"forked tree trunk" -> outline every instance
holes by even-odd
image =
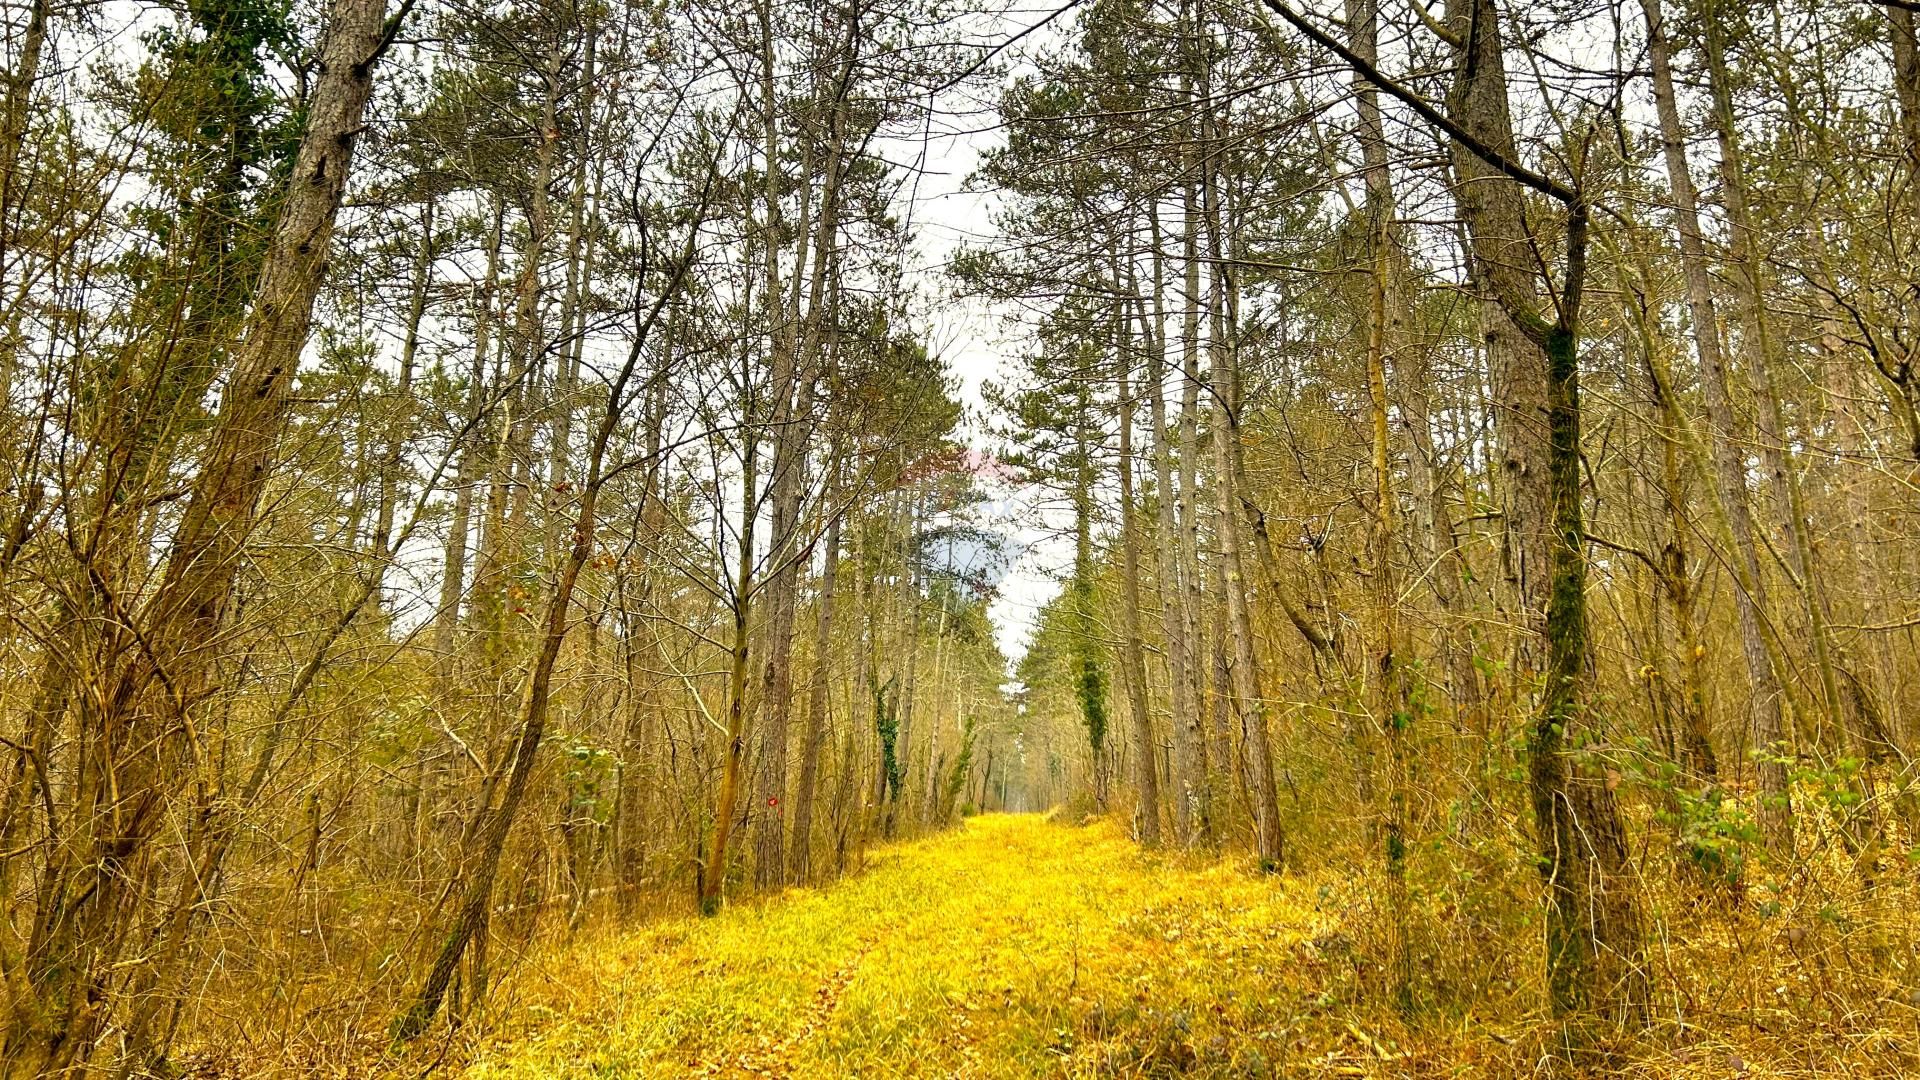
[[[1581,417],[1578,340],[1580,298],[1585,284],[1589,207],[1583,191],[1526,168],[1515,153],[1499,13],[1493,0],[1449,0],[1445,13],[1456,72],[1444,111],[1380,75],[1375,67],[1278,0],[1265,0],[1265,6],[1448,134],[1455,198],[1467,226],[1474,278],[1494,309],[1488,322],[1501,406],[1498,416],[1510,492],[1503,505],[1517,593],[1537,647],[1542,689],[1528,740],[1529,785],[1545,898],[1546,965],[1550,1004],[1572,1050],[1590,1043],[1586,1022],[1595,1017],[1621,1026],[1645,1023],[1649,1001],[1639,898],[1628,868],[1626,837],[1611,777],[1574,760],[1570,747],[1590,721],[1584,520],[1581,499]],[[1564,208],[1564,276],[1554,291],[1553,319],[1540,315],[1544,297],[1537,253],[1542,248],[1528,222],[1525,188],[1551,197]]]
[[[1455,43],[1456,79],[1449,95],[1447,116],[1459,129],[1450,144],[1457,200],[1468,227],[1477,278],[1495,302],[1496,388],[1504,402],[1498,415],[1508,478],[1508,542],[1520,600],[1539,645],[1540,698],[1527,744],[1530,788],[1546,903],[1546,956],[1550,1004],[1576,1044],[1587,1041],[1577,1024],[1589,1014],[1622,1024],[1643,1021],[1648,1003],[1638,896],[1628,869],[1624,828],[1610,778],[1574,764],[1570,750],[1576,733],[1590,726],[1585,541],[1581,486],[1581,418],[1578,345],[1578,300],[1584,283],[1587,209],[1578,191],[1554,191],[1566,207],[1566,271],[1555,321],[1542,317],[1523,191],[1506,166],[1516,162],[1499,13],[1493,0],[1450,0],[1447,11]]]

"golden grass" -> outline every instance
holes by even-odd
[[[956,830],[875,852],[867,873],[820,890],[799,889],[732,907],[713,920],[680,915],[636,929],[594,932],[533,956],[494,997],[495,1027],[453,1053],[473,1079],[594,1077],[1511,1077],[1552,1073],[1553,1027],[1535,1007],[1538,972],[1524,941],[1476,940],[1456,918],[1422,918],[1424,1007],[1411,1026],[1399,1023],[1380,992],[1379,925],[1364,866],[1274,877],[1253,873],[1248,863],[1140,851],[1111,821],[1072,827],[1027,814],[975,817]],[[1812,936],[1775,929],[1783,917],[1708,906],[1662,923],[1654,943],[1656,1023],[1585,1074],[1614,1077],[1745,1078],[1911,1075],[1914,1010],[1892,985],[1820,998],[1809,965],[1839,979],[1838,953]],[[1496,993],[1450,997],[1436,958],[1476,952]]]
[[[994,815],[971,819],[959,830],[879,852],[869,873],[826,890],[792,890],[761,904],[734,907],[715,920],[675,919],[609,940],[581,943],[523,973],[516,1017],[475,1055],[471,1077],[843,1076],[1008,1077],[1191,1073],[1257,1076],[1290,1051],[1285,1021],[1313,1004],[1313,940],[1335,925],[1295,881],[1254,876],[1228,863],[1196,864],[1144,854],[1107,822],[1068,828],[1032,816]]]

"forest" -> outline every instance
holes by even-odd
[[[0,1077],[477,1076],[1902,1076],[1920,1067],[1920,42],[1912,0],[1068,0],[1029,8],[977,0],[3,0],[0,125]]]

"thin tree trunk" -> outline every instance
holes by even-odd
[[[1758,560],[1745,477],[1708,264],[1676,98],[1669,46],[1659,0],[1641,0],[1648,24],[1654,90],[1681,252],[1696,352],[1700,363],[1702,392],[1708,406],[1714,481],[1728,520],[1736,582],[1733,597],[1750,687],[1749,715],[1754,745],[1768,750],[1756,760],[1762,799],[1761,816],[1771,845],[1781,849],[1791,844],[1791,819],[1785,804],[1785,772],[1775,753],[1783,734],[1781,710],[1783,691],[1765,626],[1769,598]]]
[[[1204,835],[1204,792],[1207,781],[1205,733],[1202,714],[1193,693],[1191,669],[1194,661],[1188,634],[1187,600],[1176,510],[1179,492],[1175,485],[1166,393],[1166,314],[1164,308],[1164,266],[1160,251],[1161,240],[1157,217],[1154,221],[1153,306],[1147,366],[1156,488],[1155,549],[1162,635],[1166,644],[1174,753],[1169,777],[1176,833],[1180,843],[1191,847]]]
[[[382,465],[380,469],[378,507],[370,554],[375,563],[374,574],[381,575],[394,555],[392,540],[399,480],[413,423],[413,384],[422,323],[425,315],[434,253],[434,224],[436,201],[430,198],[423,208],[421,222],[422,235],[409,288],[409,301],[394,396],[390,403]]]
[[[914,746],[918,717],[920,661],[923,649],[923,599],[921,571],[914,554],[921,529],[921,505],[917,492],[904,505],[900,541],[904,567],[900,577],[902,590],[898,600],[906,608],[901,630],[906,636],[902,665],[901,686],[896,713],[898,726],[896,749],[898,773],[893,779],[893,795],[889,805],[885,834],[892,837],[897,813],[909,812],[905,778],[913,774]]]
[[[803,885],[812,881],[812,844],[813,820],[821,751],[826,734],[831,664],[832,636],[842,524],[838,513],[829,521],[825,538],[825,560],[820,580],[815,627],[813,669],[810,681],[806,723],[801,749],[799,777],[794,802],[793,833],[789,850],[789,880]],[[833,450],[830,468],[839,469],[840,450]],[[840,486],[836,483],[828,492],[827,501],[830,506]]]
[[[1181,187],[1181,410],[1178,424],[1179,464],[1177,557],[1181,587],[1180,613],[1191,659],[1188,694],[1196,712],[1195,726],[1200,734],[1197,757],[1207,774],[1196,778],[1196,838],[1212,844],[1217,838],[1223,798],[1232,785],[1234,744],[1226,741],[1219,697],[1223,684],[1209,676],[1217,674],[1218,641],[1209,650],[1202,620],[1210,617],[1200,560],[1199,401],[1201,390],[1202,283],[1199,247],[1202,228],[1199,186],[1203,148],[1199,131],[1193,131],[1181,162],[1186,178]],[[1195,54],[1195,0],[1182,0],[1180,10],[1182,61],[1180,97],[1194,111],[1196,77],[1202,73],[1203,63]],[[1211,703],[1206,721],[1199,716],[1203,703]],[[1208,699],[1208,685],[1214,686],[1215,699]]]
[[[781,198],[784,177],[775,86],[777,75],[770,6],[764,2],[755,6],[760,36],[760,98],[763,169],[765,303],[769,321],[772,452],[769,487],[773,513],[767,547],[766,658],[761,679],[763,713],[757,734],[756,805],[752,808],[755,884],[764,890],[782,885],[786,869],[786,805],[792,697],[792,645],[800,573],[799,522],[807,457],[806,433],[800,417],[808,404],[807,380],[799,366],[798,297],[788,297],[780,266],[781,234],[785,227]],[[803,203],[796,227],[803,237],[808,233],[804,190],[812,179],[802,175]],[[789,287],[799,289],[800,269],[797,265]]]
[[[1200,368],[1201,303],[1199,199],[1194,181],[1182,188],[1184,214],[1182,255],[1184,266],[1181,370],[1182,394],[1179,424],[1178,557],[1182,587],[1181,615],[1192,658],[1189,695],[1198,713],[1201,703],[1208,701],[1208,669],[1198,658],[1218,653],[1217,641],[1210,652],[1201,630],[1204,613],[1209,611],[1199,554],[1202,499],[1199,478],[1199,398],[1203,383]],[[1221,799],[1229,788],[1235,745],[1222,741],[1225,725],[1216,721],[1211,734],[1196,718],[1200,736],[1197,756],[1207,775],[1198,779],[1197,836],[1209,844],[1217,839]],[[1213,682],[1217,694],[1222,684]]]
[[[744,756],[747,720],[746,701],[750,654],[749,618],[754,597],[754,522],[757,512],[755,493],[757,482],[757,441],[749,431],[744,454],[743,499],[736,577],[731,596],[733,634],[729,672],[727,728],[721,781],[716,801],[706,861],[697,875],[698,898],[702,914],[710,916],[719,913],[726,870],[726,858],[733,828]]]
[[[627,392],[645,351],[650,331],[669,300],[675,295],[691,262],[699,229],[693,228],[655,304],[639,322],[624,364],[609,385],[605,407],[587,452],[587,470],[573,527],[569,557],[559,570],[543,620],[543,633],[526,681],[506,785],[498,806],[481,805],[464,866],[468,874],[463,895],[428,974],[410,1008],[394,1020],[394,1037],[404,1040],[420,1035],[436,1016],[468,945],[483,946],[485,927],[491,909],[493,888],[507,841],[525,795],[547,724],[554,670],[570,626],[571,604],[582,570],[594,552],[598,498],[609,475],[605,469],[608,447],[621,424]],[[470,988],[469,997],[485,993],[484,985]]]
[[[1892,50],[1894,84],[1899,110],[1899,129],[1904,145],[1908,210],[1910,235],[1920,235],[1920,37],[1916,37],[1916,13],[1910,5],[1903,3],[1887,3],[1880,6],[1887,16]]]
[[[13,70],[7,73],[5,99],[0,105],[0,172],[0,271],[4,271],[14,248],[14,239],[8,226],[15,220],[14,208],[19,190],[18,177],[20,159],[26,143],[33,90],[38,81],[52,12],[52,0],[32,0],[27,23],[22,35],[19,57]],[[0,359],[7,365],[5,389],[11,389],[12,359],[10,355]]]
[[[926,695],[930,705],[927,711],[928,749],[924,764],[924,772],[917,786],[924,795],[920,815],[923,823],[933,824],[937,810],[937,780],[941,757],[940,740],[941,726],[940,699],[945,680],[947,652],[946,648],[949,607],[945,597],[941,597],[939,614],[935,621],[934,649],[931,692]]]
[[[1785,442],[1765,300],[1761,266],[1748,209],[1742,152],[1733,124],[1732,88],[1711,4],[1704,38],[1708,80],[1713,103],[1709,116],[1720,150],[1720,177],[1728,228],[1728,253],[1736,271],[1741,351],[1756,404],[1756,441],[1767,470],[1777,520],[1788,542],[1786,563],[1803,603],[1827,724],[1839,723],[1842,713],[1826,623],[1820,571],[1813,560],[1798,476]],[[1774,755],[1785,753],[1776,735]]]
[[[496,199],[487,249],[486,270],[474,304],[474,354],[467,390],[466,413],[470,428],[459,451],[451,518],[443,552],[443,569],[435,634],[440,688],[444,693],[450,681],[462,600],[466,590],[466,567],[472,523],[473,495],[484,428],[479,422],[486,397],[486,369],[489,355],[494,296],[498,288],[504,208]]]
[[[1685,747],[1684,762],[1695,775],[1710,785],[1717,782],[1719,768],[1711,737],[1704,668],[1706,651],[1700,638],[1695,581],[1687,539],[1692,527],[1687,518],[1684,497],[1685,474],[1680,467],[1679,453],[1689,442],[1689,432],[1673,392],[1671,375],[1653,330],[1651,313],[1644,308],[1644,297],[1636,297],[1639,302],[1630,310],[1659,418],[1657,430],[1662,452],[1663,503],[1668,521],[1668,538],[1656,570],[1662,589],[1672,608],[1680,640],[1684,684],[1681,739]]]
[[[1376,643],[1371,661],[1374,696],[1370,710],[1388,750],[1387,792],[1382,834],[1392,935],[1390,983],[1396,1006],[1404,1016],[1413,1010],[1413,976],[1410,905],[1406,875],[1406,853],[1408,764],[1405,737],[1413,718],[1399,620],[1399,588],[1393,554],[1396,538],[1396,499],[1389,414],[1388,364],[1401,365],[1407,355],[1406,320],[1398,278],[1394,196],[1388,167],[1386,143],[1376,90],[1360,76],[1355,76],[1366,190],[1365,212],[1371,258],[1366,368],[1371,408],[1374,515],[1371,557]],[[1346,0],[1346,14],[1354,53],[1370,63],[1377,59],[1378,0]]]
[[[1212,272],[1209,336],[1213,399],[1213,443],[1216,477],[1216,538],[1219,551],[1221,587],[1225,593],[1231,646],[1230,691],[1243,731],[1245,776],[1251,801],[1257,853],[1263,868],[1275,872],[1285,863],[1285,834],[1280,818],[1268,718],[1251,613],[1239,521],[1245,491],[1240,411],[1244,405],[1240,395],[1238,363],[1238,289],[1233,274],[1224,196],[1216,168],[1208,167],[1201,172],[1202,208]]]
[[[1160,799],[1155,746],[1149,709],[1147,672],[1141,612],[1140,561],[1133,476],[1133,402],[1128,374],[1132,361],[1132,343],[1126,329],[1128,318],[1124,309],[1116,312],[1116,375],[1119,417],[1119,447],[1118,470],[1124,581],[1125,659],[1129,683],[1129,703],[1137,756],[1136,777],[1141,843],[1152,848],[1160,843]]]
[[[1097,636],[1098,619],[1094,608],[1095,555],[1092,541],[1093,489],[1096,479],[1088,428],[1094,423],[1088,373],[1083,373],[1076,389],[1078,397],[1074,419],[1073,466],[1076,470],[1073,497],[1074,527],[1074,564],[1069,589],[1074,622],[1073,663],[1080,717],[1089,753],[1093,797],[1098,811],[1105,813],[1109,797],[1106,738],[1108,723],[1108,676],[1101,661],[1102,645]]]

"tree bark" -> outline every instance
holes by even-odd
[[[1653,329],[1653,318],[1644,296],[1635,296],[1630,311],[1658,418],[1656,430],[1661,443],[1663,503],[1668,525],[1668,537],[1654,570],[1672,610],[1679,637],[1685,688],[1681,696],[1683,759],[1687,768],[1699,779],[1709,784],[1717,783],[1719,767],[1711,736],[1704,667],[1706,651],[1700,637],[1695,580],[1687,537],[1693,529],[1685,510],[1685,473],[1680,466],[1680,451],[1691,444],[1691,434],[1675,396],[1669,369]]]
[[[1375,642],[1371,660],[1373,697],[1369,709],[1387,747],[1387,780],[1382,835],[1392,936],[1390,982],[1395,1004],[1404,1016],[1413,1009],[1410,899],[1406,879],[1407,786],[1408,776],[1406,733],[1413,719],[1399,618],[1399,588],[1393,554],[1396,538],[1396,494],[1389,412],[1388,365],[1400,365],[1408,353],[1394,220],[1395,207],[1377,91],[1362,77],[1356,76],[1366,194],[1364,211],[1370,260],[1366,366],[1371,410],[1374,517],[1371,549]],[[1354,53],[1371,63],[1377,59],[1378,0],[1347,0],[1346,13]]]
[[[1894,83],[1899,110],[1899,129],[1904,145],[1907,172],[1906,187],[1910,230],[1920,233],[1920,37],[1916,37],[1916,13],[1910,5],[1901,3],[1884,3],[1879,6],[1887,15],[1892,50]]]
[[[1527,623],[1539,645],[1540,699],[1528,740],[1529,781],[1546,903],[1546,954],[1550,1004],[1576,1047],[1588,1041],[1577,1025],[1590,1014],[1621,1024],[1644,1021],[1647,997],[1638,897],[1627,868],[1625,835],[1611,780],[1572,760],[1572,735],[1589,722],[1585,542],[1581,486],[1581,417],[1577,328],[1579,295],[1584,284],[1587,208],[1576,190],[1567,201],[1565,281],[1555,296],[1555,319],[1535,313],[1541,301],[1522,191],[1508,167],[1516,160],[1499,14],[1493,0],[1449,0],[1456,73],[1446,114],[1477,147],[1457,136],[1451,142],[1456,198],[1469,230],[1477,283],[1490,294],[1489,351],[1494,360],[1502,446],[1510,567]]]
[[[1156,488],[1155,549],[1162,635],[1166,643],[1174,756],[1169,778],[1176,834],[1180,843],[1190,847],[1204,836],[1204,794],[1207,783],[1206,742],[1202,714],[1193,692],[1192,669],[1195,661],[1188,629],[1185,571],[1176,510],[1181,495],[1175,483],[1166,391],[1167,344],[1163,262],[1160,252],[1160,234],[1157,218],[1154,222],[1153,307],[1147,367]]]
[[[1768,595],[1757,554],[1745,475],[1710,275],[1676,97],[1671,57],[1660,0],[1641,0],[1647,22],[1654,91],[1688,297],[1693,334],[1711,431],[1713,478],[1728,522],[1736,582],[1733,597],[1750,688],[1749,719],[1755,747],[1774,748],[1782,740],[1782,688],[1767,630]],[[1771,844],[1790,845],[1791,820],[1785,805],[1785,772],[1771,749],[1756,762],[1762,797],[1761,816]]]
[[[373,81],[373,69],[391,34],[382,0],[336,0],[331,9],[301,141],[205,457],[190,487],[189,503],[169,550],[160,587],[139,616],[140,632],[119,634],[110,646],[114,661],[85,744],[74,820],[92,823],[50,862],[25,965],[35,997],[16,1003],[0,1058],[8,1076],[84,1069],[117,1008],[112,989],[134,975],[118,958],[146,901],[144,888],[157,858],[149,842],[162,826],[188,750],[191,711],[206,697],[235,576],[289,415],[291,385],[310,327],[313,304],[326,273],[331,237]]]
[[[808,884],[813,877],[812,852],[813,821],[821,752],[826,735],[831,664],[832,634],[839,565],[842,522],[838,513],[829,522],[824,540],[825,560],[820,580],[815,626],[813,668],[810,680],[805,731],[803,735],[789,855],[789,879],[796,884]],[[838,469],[838,451],[831,467]]]
[[[1202,501],[1199,478],[1199,399],[1201,391],[1202,267],[1199,250],[1202,227],[1198,177],[1201,166],[1200,139],[1196,136],[1182,162],[1188,180],[1181,186],[1182,240],[1181,412],[1179,421],[1178,554],[1182,592],[1181,615],[1192,658],[1189,693],[1197,714],[1208,697],[1211,658],[1219,652],[1217,641],[1210,652],[1201,625],[1209,609],[1200,561],[1200,521]],[[1195,718],[1200,736],[1197,755],[1207,774],[1197,780],[1197,837],[1210,843],[1216,839],[1222,798],[1232,786],[1233,744],[1221,741],[1224,731],[1217,706],[1210,709],[1216,719],[1210,736],[1206,724]],[[1182,98],[1191,104],[1197,59],[1188,57],[1182,72]],[[1182,0],[1182,24],[1192,22],[1192,0]],[[1190,25],[1183,26],[1183,43],[1195,35]],[[1217,696],[1223,689],[1217,680],[1212,683]],[[1202,655],[1210,656],[1209,665],[1199,661]]]
[[[1152,848],[1160,844],[1160,800],[1157,763],[1148,699],[1148,683],[1141,612],[1141,566],[1134,499],[1132,418],[1134,409],[1128,374],[1132,361],[1130,335],[1126,334],[1127,314],[1124,309],[1116,313],[1116,376],[1119,417],[1119,448],[1118,469],[1124,580],[1124,613],[1126,628],[1125,658],[1129,682],[1129,705],[1137,754],[1136,779],[1141,844]]]
[[[1813,561],[1798,477],[1785,441],[1764,290],[1763,271],[1748,207],[1742,151],[1734,123],[1731,84],[1719,28],[1710,4],[1704,36],[1708,81],[1713,103],[1709,118],[1720,150],[1720,177],[1728,228],[1728,255],[1734,267],[1741,351],[1756,407],[1755,436],[1772,493],[1776,519],[1787,542],[1786,563],[1793,585],[1799,590],[1827,725],[1838,724],[1842,713],[1829,642],[1820,568]],[[1775,758],[1785,756],[1788,749],[1777,734],[1769,751]],[[1786,801],[1783,782],[1776,801]],[[1785,765],[1769,763],[1783,772]],[[1788,813],[1783,805],[1775,813]]]
[[[736,579],[731,588],[732,639],[729,679],[727,727],[721,779],[715,806],[705,863],[698,869],[696,885],[702,915],[717,915],[721,904],[729,843],[734,826],[746,741],[748,679],[750,655],[749,619],[754,597],[754,522],[757,515],[757,445],[752,433],[748,431],[744,456],[742,520],[738,540]]]
[[[1270,733],[1240,532],[1244,485],[1238,346],[1238,297],[1223,186],[1217,167],[1209,164],[1201,170],[1201,202],[1211,274],[1208,339],[1213,401],[1213,436],[1219,581],[1224,594],[1231,646],[1228,690],[1244,736],[1244,773],[1251,805],[1257,852],[1263,870],[1278,871],[1285,862],[1285,833],[1279,817],[1277,785],[1270,745]],[[1218,119],[1208,114],[1202,127],[1210,143],[1217,134]]]

